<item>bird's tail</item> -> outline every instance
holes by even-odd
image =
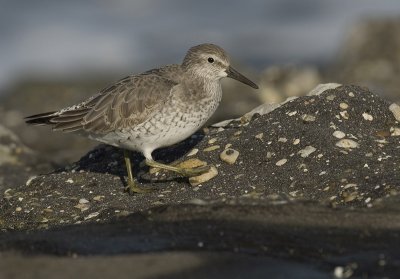
[[[58,113],[56,112],[46,112],[48,113],[43,113],[29,116],[24,118],[26,123],[32,125],[49,125],[53,124],[51,121],[52,119],[58,115]]]

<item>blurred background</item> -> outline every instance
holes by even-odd
[[[263,102],[279,102],[290,96],[304,95],[317,84],[324,82],[333,82],[359,84],[367,86],[391,101],[399,101],[400,94],[400,0],[331,1],[305,0],[192,1],[176,0],[163,1],[159,0],[68,1],[42,0],[31,1],[13,0],[0,0],[0,124],[8,128],[18,135],[26,145],[60,164],[73,161],[84,155],[95,143],[77,136],[53,133],[44,127],[29,127],[24,124],[23,117],[32,114],[55,110],[80,101],[127,74],[140,72],[165,64],[180,63],[187,49],[194,45],[206,42],[213,42],[225,48],[233,59],[234,66],[259,84],[261,90],[255,91],[234,81],[225,80],[223,103],[211,122],[240,116]]]

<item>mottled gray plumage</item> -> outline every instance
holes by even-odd
[[[256,88],[255,84],[230,67],[230,61],[225,51],[218,46],[211,44],[203,44],[190,48],[181,65],[174,64],[155,69],[136,75],[129,76],[120,80],[82,103],[54,112],[46,113],[27,117],[27,123],[38,125],[51,125],[54,130],[79,134],[108,144],[127,149],[142,152],[147,160],[152,160],[151,154],[155,149],[174,144],[188,137],[204,124],[215,111],[221,99],[222,94],[220,79],[224,77],[231,77]]]

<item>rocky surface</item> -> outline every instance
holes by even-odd
[[[178,145],[156,152],[155,159],[169,163],[191,163],[198,160],[214,166],[218,174],[211,179],[194,186],[188,179],[145,167],[139,154],[131,154],[141,186],[155,188],[153,192],[131,196],[124,192],[126,174],[121,150],[101,145],[75,163],[45,175],[41,175],[5,192],[0,208],[0,250],[52,255],[100,255],[120,263],[130,258],[140,262],[146,260],[146,255],[114,256],[129,253],[156,252],[155,261],[159,262],[168,257],[168,251],[177,251],[174,263],[159,268],[165,272],[161,278],[177,278],[217,268],[218,264],[204,264],[205,258],[218,258],[223,262],[234,262],[240,257],[243,265],[251,267],[250,278],[268,274],[273,278],[359,278],[381,278],[399,275],[400,211],[399,200],[400,168],[399,161],[400,125],[397,105],[389,103],[364,88],[333,84],[319,87],[308,96],[291,99],[279,105],[261,107],[254,111],[265,112],[206,129]],[[199,258],[200,266],[187,266],[171,271],[181,260],[179,250]],[[82,258],[89,270],[105,259]],[[279,277],[288,267],[299,271]],[[20,260],[19,254],[11,257],[8,251],[4,259]],[[59,264],[68,268],[71,260],[64,258]],[[51,269],[54,260],[49,260],[47,268]],[[226,278],[234,278],[231,273],[226,273]]]
[[[26,182],[30,177],[40,173],[49,172],[53,167],[51,163],[47,162],[37,153],[33,151],[22,143],[20,140],[13,132],[1,125],[0,126],[0,192],[8,191]]]

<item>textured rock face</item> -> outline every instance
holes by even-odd
[[[191,185],[188,179],[145,167],[139,154],[132,154],[136,173],[143,187],[155,187],[157,191],[131,196],[123,192],[126,174],[121,150],[108,146],[99,146],[75,163],[52,173],[39,176],[5,193],[0,209],[0,225],[4,232],[0,237],[0,250],[17,249],[39,251],[49,253],[107,254],[159,250],[196,250],[205,248],[212,251],[249,251],[260,255],[322,261],[332,273],[335,266],[353,272],[377,274],[382,271],[375,257],[385,254],[385,265],[398,269],[399,264],[386,258],[398,255],[399,234],[393,233],[399,229],[399,217],[400,151],[399,122],[396,118],[396,107],[364,88],[331,84],[318,87],[307,96],[291,99],[279,105],[261,107],[255,110],[264,114],[249,114],[245,117],[208,128],[175,146],[155,152],[156,160],[186,164],[197,162],[205,162],[214,166],[216,175]],[[357,258],[357,252],[369,250],[372,257]],[[359,260],[357,268],[347,261],[349,254]],[[23,230],[32,230],[28,236]]]
[[[42,159],[41,159],[39,155],[24,145],[13,132],[1,125],[0,126],[0,191],[3,192],[8,189],[12,189],[22,184],[31,176],[39,172],[51,171],[51,166]]]

